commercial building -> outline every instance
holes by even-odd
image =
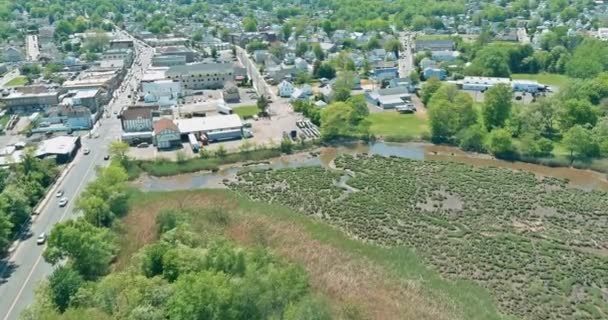
[[[141,82],[141,88],[144,95],[144,102],[149,103],[153,103],[158,105],[162,108],[170,107],[176,105],[178,99],[181,95],[181,85],[179,81],[171,80],[167,80],[163,79],[163,80]]]
[[[43,141],[39,144],[35,153],[36,157],[40,158],[44,158],[55,157],[57,163],[66,163],[71,161],[77,153],[81,146],[81,141],[80,136],[61,136],[49,139]]]
[[[40,111],[52,106],[59,104],[59,93],[54,90],[50,90],[43,86],[27,86],[25,87],[17,87],[5,95],[0,98],[0,101],[4,103],[9,112],[14,113],[26,113],[34,111]]]
[[[132,40],[126,39],[116,39],[110,41],[110,48],[113,49],[132,49],[134,48],[134,44]]]
[[[161,118],[154,123],[154,143],[158,149],[167,149],[181,145],[181,141],[180,132],[177,126],[171,119],[165,118]]]
[[[102,60],[123,60],[125,65],[130,65],[133,61],[133,50],[128,48],[113,48],[115,49],[110,49],[103,52],[102,56]]]
[[[234,72],[231,64],[227,63],[196,63],[198,64],[193,64],[177,66],[173,66],[168,69],[165,74],[168,79],[179,81],[181,83],[181,87],[186,90],[218,89],[223,87],[226,82],[233,82],[234,78]]]
[[[240,139],[244,136],[243,128],[243,124],[240,117],[235,114],[231,114],[227,115],[222,115],[194,118],[184,118],[175,120],[182,136],[186,136],[191,133],[200,138],[204,136],[211,142],[226,140]]]
[[[185,57],[185,63],[191,63],[195,61],[198,54],[194,51],[185,46],[169,46],[167,47],[159,47],[155,49],[155,56],[172,56]]]
[[[54,125],[54,131],[88,130],[91,129],[93,125],[93,121],[91,112],[88,108],[79,106],[62,106],[54,107],[48,110],[46,116],[40,119],[39,124],[43,123],[48,126],[50,125]],[[49,131],[47,127],[42,127],[37,130],[33,130],[33,132],[42,132]]]
[[[130,108],[123,111],[121,115],[121,122],[123,131],[128,132],[151,132],[153,129],[152,110],[149,108]]]
[[[366,92],[365,96],[367,101],[371,104],[381,109],[398,109],[413,108],[413,105],[411,101],[411,95],[409,92],[407,87],[396,87],[394,88],[388,88],[382,89],[375,91],[370,91]]]
[[[465,90],[475,91],[479,91],[483,92],[492,87],[498,84],[504,84],[510,86],[514,92],[518,92],[537,93],[546,87],[536,81],[530,80],[510,80],[509,78],[489,77],[465,77],[462,81],[462,89]]]
[[[454,48],[454,41],[449,39],[438,39],[436,40],[415,40],[414,48],[416,52],[427,51],[452,51]]]
[[[434,68],[428,67],[423,70],[422,76],[423,74],[424,79],[429,79],[433,77],[434,77],[440,80],[445,80],[447,76],[447,72],[443,69],[439,68]]]
[[[185,65],[186,63],[186,58],[185,56],[175,55],[163,55],[157,56],[155,55],[152,59],[152,66],[163,67],[175,66],[180,65]]]
[[[93,89],[75,90],[72,100],[74,106],[83,106],[89,108],[92,112],[96,112],[101,104],[103,97],[103,92],[98,88]]]

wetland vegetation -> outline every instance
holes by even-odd
[[[466,164],[437,161],[418,161],[393,157],[341,155],[334,160],[335,170],[318,167],[291,168],[278,170],[252,170],[239,173],[237,182],[229,184],[232,189],[253,199],[287,206],[306,215],[316,217],[337,227],[356,239],[390,248],[408,247],[447,278],[471,280],[488,289],[504,314],[527,319],[605,319],[608,315],[608,235],[605,231],[608,223],[608,194],[603,191],[586,191],[568,187],[567,182],[553,178],[540,178],[531,173],[491,167],[476,167]]]

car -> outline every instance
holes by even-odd
[[[109,161],[110,157],[109,155],[105,155],[103,159],[107,161],[108,159]]]
[[[47,238],[46,234],[44,232],[42,233],[38,236],[36,241],[37,245],[41,245],[45,243],[46,242],[46,238]]]
[[[66,206],[68,202],[68,198],[66,197],[62,197],[59,201],[59,207],[64,207]]]
[[[58,190],[56,193],[56,197],[59,198],[63,196],[64,195],[64,191],[62,190]]]
[[[145,148],[149,147],[149,144],[147,142],[143,142],[139,144],[138,143],[137,148]]]
[[[84,155],[86,155],[90,154],[90,149],[86,148],[84,148],[83,151]]]

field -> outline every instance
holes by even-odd
[[[565,86],[571,79],[567,76],[559,74],[539,73],[541,74],[511,74],[512,79],[536,80],[540,83],[545,85],[554,86],[558,88]]]
[[[326,221],[358,240],[399,250],[403,247],[410,248],[444,277],[457,281],[470,280],[488,289],[504,314],[525,319],[606,319],[608,315],[608,235],[605,231],[608,224],[608,193],[600,191],[586,191],[568,188],[565,181],[549,178],[541,179],[529,173],[497,168],[484,168],[449,162],[419,161],[398,158],[341,156],[334,161],[338,170],[328,171],[321,168],[307,168],[242,172],[237,183],[230,184],[232,189],[255,200],[287,206],[304,214]]]
[[[22,86],[26,85],[28,81],[27,79],[28,78],[23,76],[19,76],[12,79],[12,80],[6,83],[6,86]]]
[[[395,111],[396,112],[379,112],[371,113],[368,117],[368,119],[371,123],[370,132],[376,136],[379,137],[394,141],[404,141],[416,139],[428,134],[428,121],[421,116],[414,114],[401,114]]]
[[[254,106],[245,106],[237,107],[233,109],[233,112],[239,115],[242,119],[250,118],[259,113],[259,108],[258,110],[257,106],[253,105]]]
[[[131,211],[121,222],[120,252],[115,266],[116,270],[123,270],[129,266],[135,251],[157,239],[155,217],[162,209],[177,209],[190,213],[185,219],[193,231],[210,237],[220,235],[246,246],[263,246],[294,263],[301,265],[308,273],[314,291],[330,299],[335,318],[344,319],[503,319],[497,312],[486,290],[468,281],[449,281],[441,278],[437,272],[424,266],[413,252],[403,247],[383,247],[351,239],[339,230],[282,206],[252,201],[227,190],[206,190],[163,193],[136,193],[131,200]]]

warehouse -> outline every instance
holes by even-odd
[[[188,134],[193,133],[198,137],[206,136],[210,142],[228,140],[241,139],[243,136],[243,124],[239,116],[235,114],[231,114],[229,115],[222,115],[185,119],[180,119],[176,120],[177,125],[182,136],[186,138]]]

